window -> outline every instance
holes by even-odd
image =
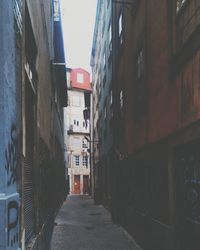
[[[112,49],[112,33],[111,22],[109,25],[108,34],[108,38],[109,50],[111,53]]]
[[[103,21],[102,28],[102,38],[104,36],[105,26],[105,21]],[[105,18],[103,16],[103,20],[105,20]],[[105,17],[105,14],[104,15]]]
[[[104,118],[106,121],[107,115],[107,98],[104,103]]]
[[[59,1],[58,0],[54,0],[54,21],[60,21],[60,16]]]
[[[106,53],[104,48],[103,59],[103,88],[105,86],[106,82]]]
[[[84,141],[86,140],[82,140],[82,148],[88,148],[87,145],[88,144]]]
[[[122,44],[122,11],[119,16],[118,23],[118,29],[119,43]]]
[[[114,117],[113,116],[113,93],[111,89],[110,91],[110,118]]]
[[[187,0],[177,0],[177,14],[183,6],[184,4]]]
[[[86,167],[88,167],[88,156],[83,156],[82,161],[82,165]]]
[[[180,49],[192,34],[193,34],[197,27],[198,26],[200,25],[200,1],[198,0],[177,0],[177,7],[176,5],[177,17],[177,49]]]
[[[113,94],[111,89],[110,91],[110,105],[114,104],[113,103]]]
[[[109,24],[108,35],[108,61],[109,67],[112,59],[112,30],[111,23]]]
[[[121,89],[119,96],[120,101],[119,99],[120,102],[120,110],[122,111],[124,103],[123,96],[123,92]]]
[[[75,154],[74,159],[75,166],[79,166],[80,164],[80,156],[76,155]]]
[[[79,73],[77,73],[77,82],[82,84],[84,81],[84,79],[83,74]]]
[[[103,58],[103,68],[105,74],[106,61],[106,54],[104,49]]]
[[[139,50],[137,55],[136,62],[136,67],[137,71],[136,73],[138,81],[140,79],[141,79],[144,74],[144,50],[143,45]]]
[[[135,117],[139,118],[142,117],[145,111],[146,107],[146,97],[147,99],[146,92],[146,88],[145,69],[145,44],[144,37],[140,42],[139,47],[136,53],[135,62],[135,70],[136,70],[135,74],[134,93],[134,111]]]

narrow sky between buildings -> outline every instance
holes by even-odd
[[[96,9],[96,0],[61,0],[62,14],[63,29],[64,37],[65,55],[66,57],[67,67],[73,68],[80,67],[85,69],[90,72],[90,58],[92,42],[93,33],[95,17]]]

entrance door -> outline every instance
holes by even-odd
[[[177,182],[177,203],[179,219],[179,228],[181,249],[188,250],[200,250],[200,140],[197,140],[177,147],[175,151],[175,162]]]
[[[84,175],[83,178],[83,194],[89,194],[89,176],[88,175]]]
[[[80,194],[80,175],[74,175],[74,194]]]

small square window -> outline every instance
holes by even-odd
[[[84,79],[83,74],[79,73],[77,73],[77,82],[82,84],[84,81]]]

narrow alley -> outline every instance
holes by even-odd
[[[101,205],[94,205],[93,200],[89,196],[85,195],[70,195],[64,203],[57,216],[55,220],[55,224],[51,244],[51,250],[119,250],[141,250],[141,249],[121,226],[112,223],[110,213]]]
[[[200,250],[200,0],[29,0],[0,0],[0,193],[0,250],[140,250]]]

